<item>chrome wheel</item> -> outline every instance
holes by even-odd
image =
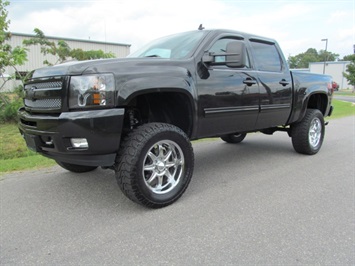
[[[143,173],[144,181],[149,190],[157,194],[164,194],[169,192],[175,188],[179,184],[184,168],[184,156],[182,151],[178,144],[172,141],[168,140],[163,140],[154,144],[148,151],[143,161]]]
[[[320,149],[322,145],[325,133],[325,127],[323,115],[319,110],[315,109],[308,109],[303,119],[299,122],[295,123],[291,125],[291,129],[292,143],[295,150],[299,153],[311,155],[316,154]]]
[[[315,148],[319,145],[321,139],[322,133],[322,124],[319,118],[315,117],[311,122],[309,130],[309,136],[308,134],[309,140],[309,142],[312,147]]]

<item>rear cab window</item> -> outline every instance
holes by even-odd
[[[256,63],[256,68],[258,71],[277,72],[282,72],[283,68],[283,63],[277,48],[275,44],[270,42],[259,40],[253,40],[255,39],[249,41],[253,50],[255,65]]]

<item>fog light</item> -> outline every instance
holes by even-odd
[[[71,143],[74,148],[88,148],[89,146],[86,138],[71,138]]]

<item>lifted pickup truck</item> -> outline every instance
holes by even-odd
[[[291,72],[276,41],[272,39],[230,30],[199,30],[164,37],[153,42],[124,59],[117,59],[71,62],[34,71],[32,78],[25,85],[24,107],[19,110],[19,128],[29,148],[56,161],[62,167],[73,172],[88,172],[100,167],[114,169],[120,188],[128,198],[147,207],[156,208],[167,206],[177,200],[187,188],[193,173],[194,155],[190,140],[211,137],[221,137],[226,143],[240,143],[248,132],[260,131],[270,135],[277,131],[286,131],[291,138],[294,149],[302,154],[315,154],[321,149],[325,131],[324,117],[331,115],[332,82],[331,77],[317,74]]]

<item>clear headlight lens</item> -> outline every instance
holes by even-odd
[[[96,75],[77,76],[73,76],[70,81],[69,104],[69,108],[85,108],[114,106],[114,76],[111,74],[94,74]]]

